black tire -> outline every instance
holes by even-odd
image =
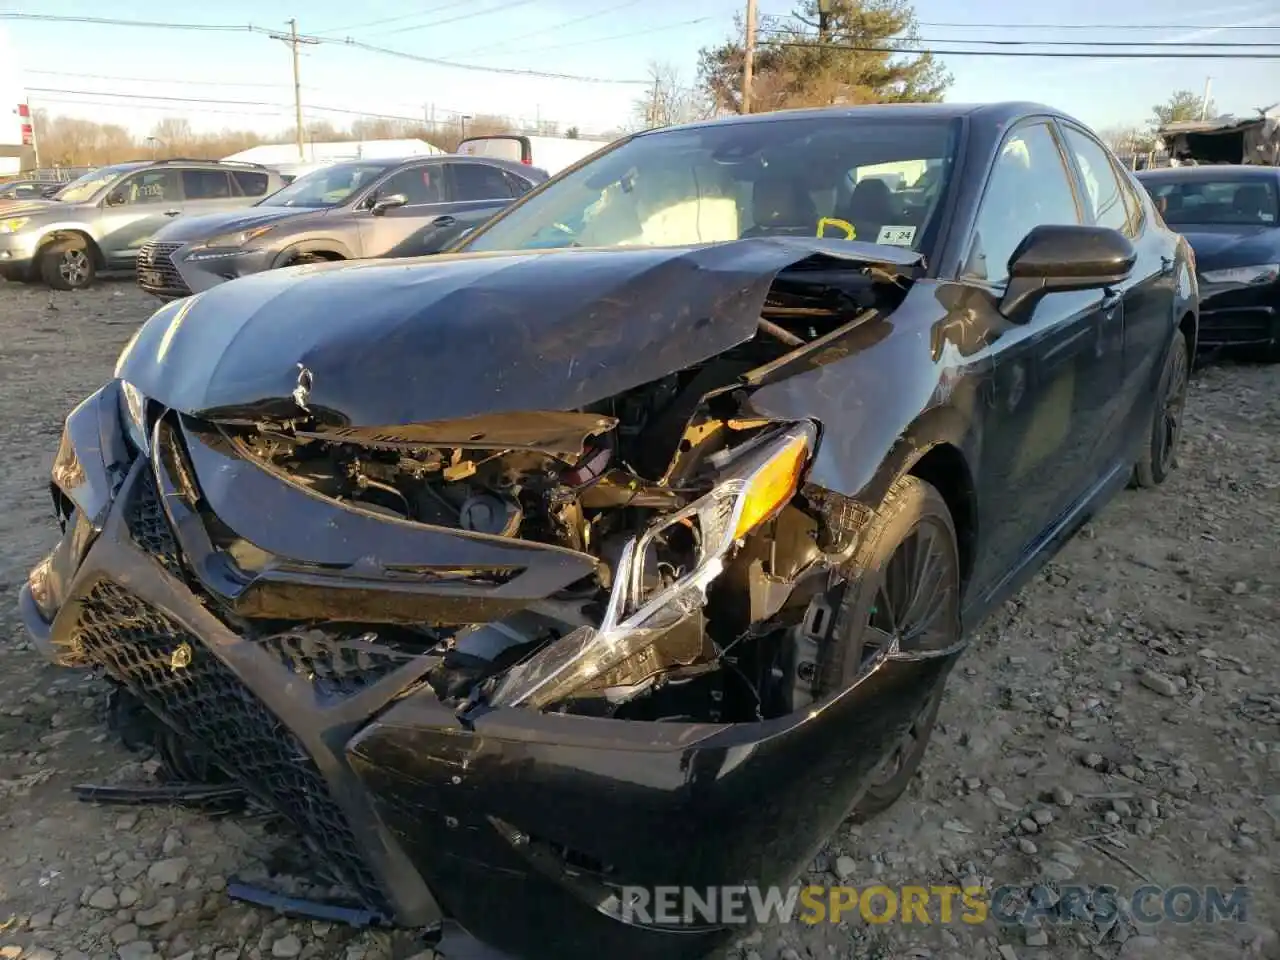
[[[1132,485],[1142,488],[1151,488],[1162,484],[1177,466],[1177,448],[1180,440],[1190,369],[1186,337],[1179,329],[1174,336],[1162,374],[1150,434],[1134,466]]]
[[[943,497],[932,485],[911,475],[897,480],[869,524],[846,568],[848,575],[830,654],[821,671],[820,696],[845,688],[855,680],[867,658],[896,635],[903,646],[940,650],[955,646],[960,641],[960,561],[954,522]],[[851,813],[854,822],[865,822],[891,807],[904,792],[920,766],[935,724],[945,685],[945,673],[928,696],[911,727]]]
[[[84,239],[69,238],[50,243],[41,250],[38,259],[40,275],[49,287],[59,290],[80,290],[91,286],[96,276],[96,266],[93,253]]]

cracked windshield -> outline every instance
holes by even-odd
[[[797,119],[766,125],[726,125],[647,134],[626,142],[573,173],[477,235],[465,248],[471,251],[575,247],[682,246],[770,236],[815,236],[893,245],[927,253],[934,231],[934,221],[953,161],[957,133],[954,121],[916,122],[824,119]]]

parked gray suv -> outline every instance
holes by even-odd
[[[143,248],[137,260],[138,284],[161,299],[174,299],[203,291],[228,280],[274,268],[324,260],[413,256],[438,252],[548,178],[545,171],[507,160],[443,155],[406,159],[362,160],[339,163],[308,173],[248,209],[181,220],[160,230]]]
[[[144,241],[174,218],[189,214],[206,214],[249,205],[284,186],[279,174],[257,164],[193,160],[163,160],[124,163],[99,168],[63,187],[50,199],[5,206],[0,212],[0,275],[11,280],[42,280],[55,289],[70,290],[88,287],[100,270],[131,270]]]

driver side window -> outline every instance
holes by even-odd
[[[995,162],[980,207],[962,277],[999,285],[1007,282],[1009,260],[1017,247],[1033,227],[1050,224],[1073,225],[1082,222],[1066,165],[1055,136],[1047,123],[1040,121],[1016,128],[1005,141]]]
[[[404,195],[407,199],[407,206],[446,202],[447,198],[444,183],[444,168],[440,165],[423,165],[402,170],[389,177],[377,189],[377,197],[387,197],[395,195]]]

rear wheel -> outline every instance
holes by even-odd
[[[42,279],[51,288],[61,290],[82,290],[92,285],[96,274],[96,265],[87,241],[76,238],[55,241],[45,246],[39,256],[39,267]]]
[[[1189,379],[1188,351],[1185,335],[1179,330],[1175,334],[1162,375],[1149,438],[1134,467],[1133,484],[1148,489],[1162,484],[1177,466],[1177,448],[1180,441]]]
[[[830,659],[823,667],[822,694],[842,689],[853,683],[871,655],[892,646],[905,651],[939,651],[956,646],[960,640],[960,564],[954,523],[943,497],[931,484],[912,476],[903,476],[894,485],[868,527],[848,567],[851,572],[845,591]],[[924,701],[912,722],[851,814],[855,822],[864,822],[892,806],[906,789],[921,764],[937,718],[945,681],[940,680]]]

